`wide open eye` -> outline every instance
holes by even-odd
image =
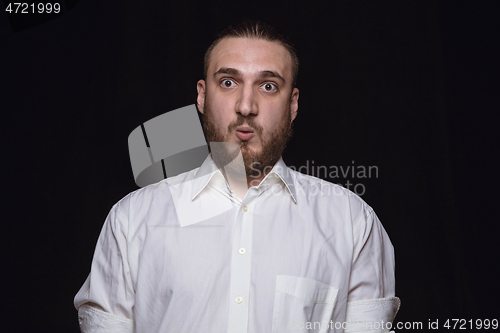
[[[267,82],[269,83],[264,83],[262,86],[263,89],[267,92],[274,92],[278,90],[276,89],[278,89],[276,84],[272,83],[271,83]]]
[[[220,84],[222,87],[227,88],[231,88],[236,85],[234,81],[229,79],[223,79]]]

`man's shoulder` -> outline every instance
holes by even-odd
[[[307,197],[308,201],[312,200],[316,200],[336,206],[349,206],[352,212],[356,211],[361,212],[365,215],[371,214],[373,210],[359,195],[342,186],[311,175],[304,174],[292,169],[289,169],[294,181],[295,190],[297,195]]]
[[[305,174],[289,168],[289,170],[293,178],[296,182],[296,186],[301,188],[310,192],[320,191],[320,193],[327,196],[330,195],[334,196],[350,198],[351,197],[364,202],[361,197],[347,188],[329,181],[313,176]]]
[[[199,168],[194,169],[159,181],[140,188],[129,193],[117,202],[113,207],[115,209],[128,207],[129,209],[131,205],[136,206],[140,206],[149,205],[157,201],[164,202],[171,200],[171,191],[190,190],[191,181],[195,178],[196,173]]]

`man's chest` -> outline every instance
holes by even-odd
[[[254,327],[255,331],[268,331],[274,321],[280,322],[279,313],[292,313],[303,306],[304,299],[317,301],[317,307],[308,301],[301,313],[306,318],[332,316],[335,296],[346,293],[349,276],[352,250],[350,225],[337,215],[274,202],[273,206],[264,200],[259,202],[239,205],[217,216],[203,219],[200,212],[200,222],[181,227],[174,219],[162,217],[148,221],[130,244],[131,258],[130,267],[136,293],[136,313],[145,316],[153,309],[163,326],[172,329],[172,323],[178,323],[184,332],[194,328],[185,323],[200,325],[205,322],[199,320],[200,312],[211,316],[206,323],[220,322],[225,323],[231,318],[251,321],[250,327]],[[300,305],[289,301],[287,292],[292,292]],[[325,303],[324,295],[328,296],[331,303]]]
[[[337,221],[335,215],[321,215],[311,211],[295,211],[286,206],[269,209],[264,205],[256,205],[239,206],[220,215],[189,226],[182,227],[167,221],[151,221],[144,229],[141,234],[130,247],[132,254],[131,270],[136,282],[147,280],[166,289],[178,289],[190,293],[196,293],[210,283],[225,285],[231,281],[231,275],[249,275],[250,283],[257,285],[268,283],[274,284],[277,275],[309,276],[319,280],[337,281],[340,285],[344,276],[340,272],[347,271],[350,264],[352,250],[350,230],[345,222]]]

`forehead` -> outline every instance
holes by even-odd
[[[208,75],[210,75],[222,67],[238,69],[244,73],[255,73],[267,70],[276,71],[282,75],[287,81],[291,81],[292,60],[288,51],[284,46],[277,42],[273,42],[261,39],[247,38],[236,38],[230,37],[222,40],[216,45],[211,54]]]

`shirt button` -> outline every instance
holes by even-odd
[[[239,252],[241,255],[245,254],[246,250],[244,248],[240,248],[239,251]]]
[[[247,212],[248,210],[248,208],[245,204],[242,208],[244,212]]]
[[[243,300],[242,297],[238,296],[238,298],[237,296],[235,300],[238,304],[242,303]]]

